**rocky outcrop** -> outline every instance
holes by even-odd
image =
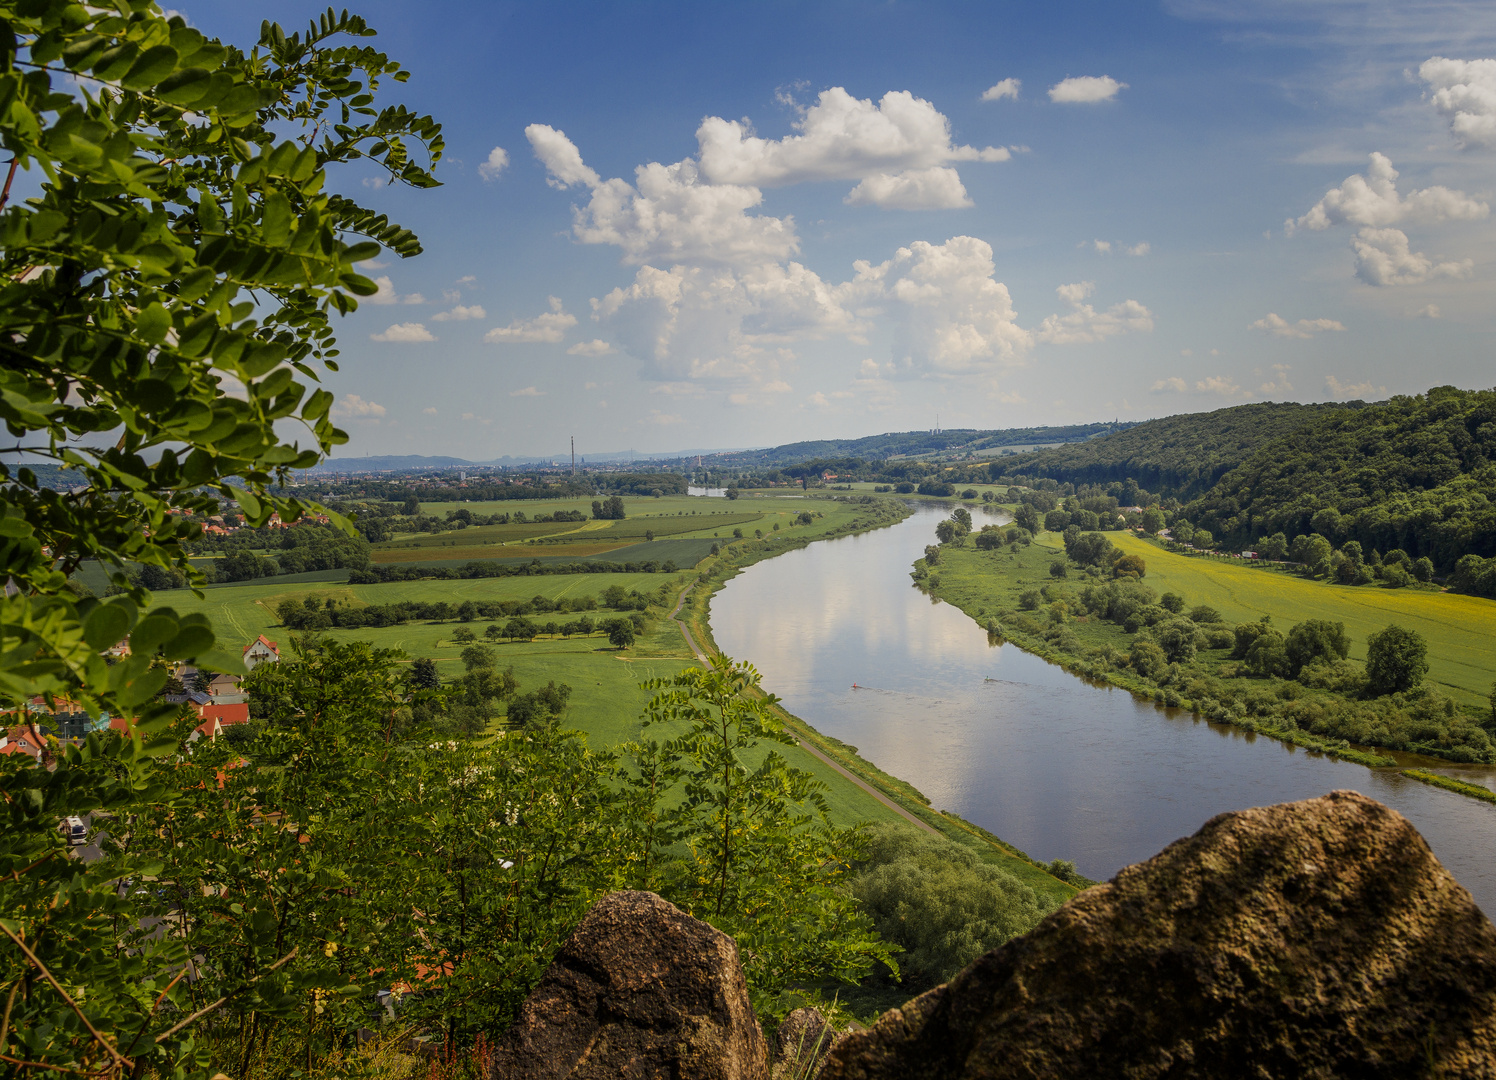
[[[733,939],[688,915],[650,892],[619,892],[605,897],[588,912],[524,1005],[519,1019],[494,1049],[491,1080],[546,1080],[565,1077],[577,1080],[668,1077],[672,1080],[768,1080],[768,1049],[752,1009]]]
[[[930,1078],[1271,1077],[1496,1077],[1496,931],[1403,816],[1351,791],[1312,800],[1220,815],[1194,835],[1071,900],[1031,932],[984,956],[948,983],[888,1013],[869,1031],[849,1036],[831,1051],[820,1080],[909,1080]]]
[[[838,1032],[820,1011],[814,1008],[804,1007],[792,1011],[779,1025],[775,1040],[775,1051],[771,1074],[772,1080],[814,1080],[818,1075],[827,1053],[844,1035]]]

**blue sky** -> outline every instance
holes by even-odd
[[[1196,3],[1153,4],[740,4],[375,2],[358,7],[413,78],[385,92],[444,123],[448,150],[434,191],[378,187],[375,173],[346,169],[333,183],[419,233],[426,253],[374,269],[385,290],[340,325],[343,371],[332,381],[351,442],[345,453],[453,454],[471,459],[561,451],[574,433],[581,452],[744,446],[932,427],[999,427],[1155,416],[1259,400],[1330,400],[1493,384],[1496,171],[1496,5],[1467,3]],[[300,29],[315,5],[209,1],[180,7],[196,27],[247,44],[264,16]]]

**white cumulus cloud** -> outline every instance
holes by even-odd
[[[1419,75],[1432,89],[1432,101],[1436,109],[1450,120],[1451,131],[1462,147],[1496,147],[1496,59],[1458,60],[1435,56],[1420,64]]]
[[[336,419],[376,419],[386,414],[385,407],[371,400],[367,400],[356,394],[346,394],[338,398],[331,410],[331,415]]]
[[[1014,100],[1018,99],[1021,87],[1021,82],[1018,78],[1009,77],[1001,80],[986,90],[980,97],[983,102],[997,101],[1010,98]]]
[[[1407,234],[1395,228],[1362,228],[1351,241],[1356,255],[1357,275],[1366,283],[1379,286],[1420,284],[1435,278],[1468,276],[1473,270],[1473,260],[1436,262],[1419,252],[1412,252]]]
[[[863,297],[882,303],[895,320],[895,368],[905,375],[925,373],[955,375],[1017,363],[1033,341],[1031,333],[1018,325],[1008,286],[996,280],[990,244],[970,236],[956,236],[940,245],[919,241],[899,249],[891,259],[875,266],[863,260],[855,263],[854,289]]]
[[[1151,312],[1137,300],[1126,300],[1100,312],[1086,301],[1095,290],[1092,281],[1061,285],[1056,291],[1061,300],[1070,306],[1071,311],[1064,315],[1054,314],[1047,316],[1034,334],[1038,341],[1057,344],[1092,343],[1127,332],[1149,332],[1154,326]]]
[[[1112,245],[1110,241],[1099,239],[1094,239],[1093,244],[1094,249],[1097,253],[1108,254],[1112,251]]]
[[[1224,397],[1245,396],[1252,396],[1249,392],[1245,394],[1240,386],[1227,376],[1215,375],[1196,382],[1193,389],[1198,393],[1209,393]]]
[[[1442,317],[1441,311],[1438,305],[1430,303],[1416,312],[1417,317],[1432,319],[1438,319]]]
[[[1048,94],[1052,102],[1089,104],[1113,100],[1121,89],[1127,88],[1128,84],[1120,82],[1108,76],[1082,76],[1066,78],[1049,89]]]
[[[437,313],[432,316],[433,321],[441,322],[450,321],[463,321],[486,318],[486,314],[481,305],[457,305],[449,311]]]
[[[549,300],[550,310],[532,319],[512,321],[508,326],[493,328],[484,335],[484,342],[491,343],[558,343],[563,340],[566,330],[575,325],[577,321],[575,316],[565,312],[561,299],[553,296]]]
[[[573,234],[581,243],[618,245],[626,262],[752,263],[785,258],[799,250],[792,219],[745,213],[763,201],[758,187],[702,182],[695,164],[689,159],[668,166],[653,162],[635,169],[635,186],[617,178],[603,182],[597,173],[584,165],[579,150],[559,131],[538,123],[525,129],[538,157],[547,167],[557,188],[581,184],[592,189],[588,206],[574,208]]]
[[[1182,393],[1187,391],[1187,385],[1182,378],[1175,376],[1161,379],[1154,382],[1151,387],[1151,391],[1155,393]]]
[[[1400,194],[1395,186],[1399,174],[1385,154],[1373,152],[1365,175],[1355,173],[1337,187],[1330,190],[1304,216],[1285,221],[1285,232],[1290,235],[1297,229],[1323,230],[1337,224],[1381,228],[1405,221],[1426,224],[1484,219],[1489,213],[1489,206],[1457,190],[1436,186]]]
[[[490,152],[487,158],[478,167],[479,174],[485,180],[491,181],[497,179],[509,165],[509,155],[502,147],[494,147]]]
[[[368,302],[377,305],[409,304],[416,305],[425,303],[425,298],[419,293],[413,293],[402,296],[397,293],[389,276],[382,275],[374,279],[377,289],[376,293],[366,298]]]
[[[546,396],[544,391],[540,391],[534,386],[529,386],[524,388],[513,390],[509,392],[509,397],[535,397]]]
[[[863,179],[843,200],[850,205],[874,205],[884,209],[901,209],[912,210],[961,208],[973,205],[955,168],[934,167],[895,174],[880,173]]]
[[[1290,323],[1275,313],[1270,312],[1265,316],[1249,324],[1249,329],[1261,330],[1276,336],[1303,339],[1311,338],[1318,333],[1330,331],[1343,332],[1346,328],[1339,321],[1326,318],[1312,319],[1303,319]]]
[[[594,339],[589,341],[577,343],[567,349],[567,355],[595,357],[607,355],[615,351],[611,343],[601,339]]]
[[[824,90],[794,125],[797,133],[778,140],[759,139],[745,123],[711,116],[703,120],[697,132],[701,172],[714,183],[778,186],[816,180],[861,179],[877,174],[925,169],[955,161],[1006,161],[1011,155],[1005,147],[978,148],[952,144],[950,122],[933,104],[906,91],[890,91],[878,102],[856,98],[839,86]]]
[[[547,182],[556,189],[579,185],[591,188],[600,184],[601,179],[595,171],[585,165],[578,149],[561,131],[542,124],[533,124],[526,127],[525,134],[536,156],[545,166],[550,175]]]
[[[1131,246],[1125,249],[1128,255],[1136,257],[1140,257],[1145,256],[1151,253],[1151,244],[1145,241]]]
[[[1288,378],[1290,366],[1285,364],[1273,364],[1272,369],[1272,378],[1260,385],[1259,392],[1268,395],[1283,395],[1293,392],[1293,387]]]
[[[422,343],[433,342],[438,339],[428,331],[421,322],[395,323],[384,331],[370,335],[371,341],[391,343]]]

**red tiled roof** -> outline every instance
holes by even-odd
[[[270,640],[261,634],[255,641],[244,647],[241,653],[246,654],[258,643],[263,643],[270,649],[278,655],[278,646],[276,642]]]

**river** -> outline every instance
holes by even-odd
[[[1154,854],[1219,812],[1313,797],[1337,788],[1358,790],[1404,813],[1486,912],[1496,914],[1496,807],[1418,783],[1390,770],[1372,770],[1134,699],[1126,690],[1092,685],[1011,644],[991,645],[986,632],[959,610],[913,589],[909,572],[949,507],[920,506],[913,517],[890,528],[818,543],[751,566],[729,582],[712,602],[712,634],[726,654],[753,662],[784,706],[819,730],[858,747],[862,756],[921,790],[937,806],[978,824],[1039,859],[1070,858],[1084,875],[1099,880]]]

